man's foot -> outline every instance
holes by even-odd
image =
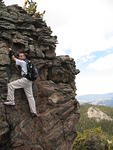
[[[38,114],[36,113],[31,113],[32,117],[35,118],[33,117],[38,117]]]
[[[10,101],[6,101],[8,102],[4,102],[4,105],[8,105],[15,106],[15,103]]]

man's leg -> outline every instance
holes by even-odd
[[[27,97],[30,109],[31,113],[37,114],[35,101],[33,95],[32,86],[32,82],[30,81],[28,81],[28,85],[27,83],[26,87],[24,87],[24,90]]]
[[[9,102],[4,102],[4,104],[8,105],[12,105],[10,104],[15,105],[14,98],[14,93],[15,89],[23,88],[26,82],[26,79],[24,78],[20,78],[22,79],[19,79],[15,81],[8,83],[8,88],[7,101]]]

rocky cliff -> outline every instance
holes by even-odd
[[[50,28],[46,24],[41,17],[37,17],[31,16],[24,10],[20,7],[16,5],[6,7],[2,5],[0,0],[0,150],[71,150],[72,143],[76,136],[76,129],[75,129],[79,116],[79,106],[77,100],[75,99],[76,91],[75,81],[75,77],[79,72],[76,68],[74,60],[68,56],[56,56],[55,51],[57,40],[57,36],[52,36],[52,32]],[[7,50],[9,46],[13,48],[17,55],[19,51],[24,50],[29,58],[32,60],[39,70],[39,76],[37,80],[33,83],[33,88],[34,96],[36,101],[37,111],[39,114],[39,118],[32,118],[30,112],[27,100],[25,95],[23,89],[15,90],[15,98],[16,106],[4,106],[3,103],[6,99],[7,91],[7,83],[20,77],[18,73],[18,68],[15,67],[14,63],[9,61],[8,54],[8,50]]]

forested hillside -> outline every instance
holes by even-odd
[[[81,116],[78,124],[77,125],[78,136],[77,137],[74,142],[73,146],[73,150],[113,150],[113,119],[112,121],[113,115],[113,108],[108,107],[104,106],[96,106],[88,104],[83,104],[85,105],[81,105],[80,110],[80,112]],[[96,118],[90,118],[89,119],[87,111],[88,112],[90,108],[94,108],[96,110],[100,110],[98,114],[98,117],[102,111],[103,118],[99,120],[96,120]],[[112,119],[110,120],[106,120],[105,121],[103,113],[104,114]],[[92,113],[93,115],[93,112]]]
[[[87,104],[83,104],[85,105],[81,105],[80,108],[80,114],[81,114],[79,122],[77,125],[77,130],[78,132],[82,132],[87,129],[96,128],[101,127],[102,131],[109,135],[109,136],[113,136],[113,121],[104,120],[100,120],[98,123],[95,119],[91,118],[93,119],[88,118],[88,113],[87,115],[88,109],[89,108],[93,105]],[[113,108],[108,107],[104,106],[93,106],[99,109],[103,112],[105,113],[112,118],[113,118]]]

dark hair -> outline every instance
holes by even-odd
[[[24,54],[25,58],[26,56],[24,52],[19,52],[17,56],[18,56],[18,58],[21,53]]]
[[[19,54],[21,53],[25,53],[24,54],[26,53],[22,50],[21,51],[20,49]]]

